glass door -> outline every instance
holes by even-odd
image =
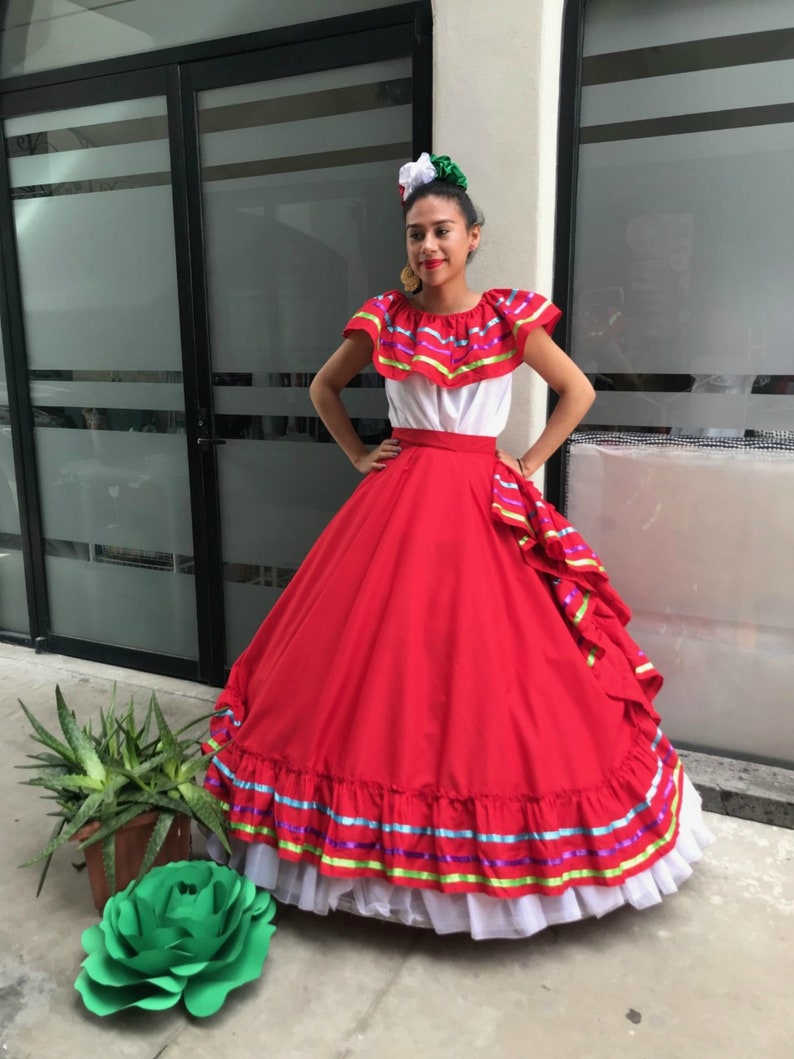
[[[412,21],[125,76],[76,81],[56,93],[39,89],[1,100],[9,192],[3,262],[13,272],[10,355],[16,381],[27,376],[19,441],[28,499],[37,498],[31,581],[38,632],[51,650],[220,683],[320,533],[360,479],[315,416],[307,390],[317,370],[339,343],[345,322],[367,297],[396,285],[404,259],[396,169],[429,141],[429,92],[424,88],[420,123],[411,99],[416,70],[427,85],[430,45]],[[0,374],[0,629],[26,628],[21,540],[4,377]],[[376,443],[387,429],[385,396],[375,372],[363,373],[344,397],[362,439]]]
[[[367,297],[398,284],[403,242],[396,186],[396,169],[412,155],[411,61],[408,56],[237,84],[241,75],[226,64],[230,82],[197,91],[211,385],[207,453],[217,467],[226,666],[241,652],[330,518],[360,480],[316,416],[307,391],[314,374],[341,341],[341,327]],[[385,397],[377,374],[364,372],[343,397],[359,434],[367,443],[379,440],[387,429]]]
[[[12,116],[4,123],[31,402],[49,616],[50,647],[66,649],[74,641],[186,660],[198,659],[195,586],[174,227],[167,101],[165,94]],[[12,511],[2,518],[2,532],[13,537],[18,528]],[[13,574],[13,549],[5,548],[3,583]]]

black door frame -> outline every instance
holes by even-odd
[[[358,31],[299,44],[282,44],[263,53],[249,53],[192,63],[177,67],[179,123],[174,131],[181,140],[182,158],[175,159],[185,183],[184,215],[180,212],[177,222],[178,241],[188,247],[188,254],[178,256],[186,270],[179,283],[190,287],[191,320],[186,322],[185,333],[193,334],[194,356],[184,358],[186,400],[193,412],[202,411],[187,420],[192,481],[200,484],[194,495],[193,521],[197,532],[201,534],[201,547],[196,550],[196,580],[199,609],[206,619],[199,627],[200,657],[207,662],[202,677],[211,683],[222,684],[226,675],[223,571],[216,447],[211,444],[198,446],[198,437],[209,438],[214,420],[213,393],[199,140],[197,92],[289,77],[408,56],[413,52],[416,35],[413,23]]]
[[[219,685],[225,677],[222,563],[220,541],[220,515],[214,447],[196,443],[206,430],[198,409],[206,409],[211,421],[212,397],[196,92],[208,88],[247,83],[406,56],[413,57],[413,153],[430,149],[432,110],[432,19],[429,0],[421,0],[377,11],[90,64],[71,69],[0,80],[0,118],[156,95],[167,96],[188,457],[193,523],[198,642],[197,661],[54,634],[50,631],[41,514],[21,296],[5,146],[0,147],[0,295],[17,479],[31,631],[30,638],[0,633],[0,639],[33,644],[43,650]]]
[[[562,310],[563,314],[555,334],[555,340],[568,351],[572,331],[573,277],[576,201],[577,197],[581,84],[585,0],[565,0],[562,24],[561,68],[558,110],[558,125],[553,300]],[[565,443],[546,463],[544,493],[550,502],[561,511],[565,511],[568,443]],[[553,390],[549,389],[547,417],[551,415],[558,399]]]

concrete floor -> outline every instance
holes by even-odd
[[[50,829],[43,803],[17,781],[24,775],[7,767],[0,777],[7,829],[0,879],[0,1057],[18,1059],[88,1059],[108,1055],[124,1059],[262,1058],[467,1059],[471,1057],[569,1059],[780,1059],[794,1055],[791,983],[794,979],[794,831],[709,814],[709,824],[718,838],[680,894],[649,911],[622,910],[602,920],[550,930],[525,942],[477,942],[337,915],[325,918],[284,910],[261,979],[234,992],[218,1016],[199,1022],[179,1008],[163,1013],[133,1012],[103,1020],[87,1013],[72,986],[82,957],[80,932],[96,920],[85,877],[74,869],[68,850],[55,857],[42,897],[34,899],[38,870],[15,867],[43,844]],[[210,707],[215,693],[205,687],[0,644],[0,714],[6,734],[7,766],[21,763],[31,744],[15,699],[20,698],[43,720],[54,718],[54,687],[57,681],[80,719],[108,701],[112,681],[118,681],[121,702],[131,694],[142,704],[154,686],[169,717],[189,717]]]

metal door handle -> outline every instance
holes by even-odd
[[[211,438],[199,437],[197,440],[197,444],[201,447],[217,446],[226,444],[226,439],[220,438]]]

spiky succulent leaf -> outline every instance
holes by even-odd
[[[137,733],[137,739],[140,745],[144,745],[148,743],[151,737],[151,728],[153,716],[152,698],[155,696],[153,694],[149,701],[144,718],[143,722]]]
[[[33,738],[56,753],[63,760],[71,764],[77,764],[77,760],[70,747],[61,742],[43,726],[21,700],[18,700],[20,705],[36,734]]]
[[[144,759],[138,768],[134,770],[126,768],[119,769],[119,772],[129,780],[135,782],[155,771],[159,769],[167,762],[173,760],[173,756],[170,752],[162,751],[153,756]]]
[[[165,841],[175,817],[175,813],[163,811],[157,818],[144,854],[138,874],[135,880],[136,884],[152,866]]]
[[[116,812],[111,816],[106,816],[102,818],[99,828],[78,845],[78,849],[82,850],[103,840],[108,836],[114,834],[121,828],[146,810],[138,806],[130,806],[123,810]]]
[[[115,683],[113,697],[107,712],[101,710],[100,717],[100,732],[95,741],[97,753],[102,757],[106,756],[112,759],[118,755],[118,724],[115,714]]]
[[[103,783],[89,776],[83,775],[66,774],[59,776],[49,775],[22,781],[25,785],[38,786],[57,792],[61,790],[74,791],[103,791]]]
[[[51,752],[44,751],[40,752],[27,754],[26,758],[35,763],[31,765],[16,765],[15,768],[35,768],[46,767],[57,768],[66,773],[74,770],[72,764],[65,762],[61,755]]]
[[[226,821],[219,803],[206,789],[197,786],[191,782],[180,785],[179,790],[191,811],[191,815],[210,830],[222,843],[227,852],[232,853],[226,835]]]
[[[180,774],[181,780],[193,779],[198,773],[203,771],[210,760],[216,755],[216,751],[211,751],[205,754],[201,754],[191,759],[184,761],[181,767]]]
[[[109,891],[111,895],[116,894],[116,873],[115,840],[115,831],[103,837],[102,844],[102,860]]]
[[[40,875],[36,893],[37,898],[40,894],[42,889],[52,860],[53,853],[51,851],[45,858],[43,867]],[[52,831],[48,845],[52,843],[59,835],[66,823],[65,819],[60,819],[56,824]]]
[[[173,731],[174,736],[178,737],[187,731],[199,724],[208,722],[214,715],[215,711],[213,710],[205,714],[199,716],[186,723],[181,727]]]
[[[139,814],[149,809],[158,809],[168,812],[172,811],[183,812],[190,816],[190,811],[181,798],[174,798],[172,793],[146,791],[130,796],[125,795],[124,802],[128,805],[137,805]]]
[[[59,686],[56,686],[56,699],[58,715],[62,730],[73,753],[86,773],[96,779],[103,779],[105,774],[103,765],[96,753],[86,732],[80,729],[73,715],[66,705]]]
[[[157,724],[159,737],[159,741],[162,745],[163,750],[174,757],[178,756],[179,752],[176,739],[167,722],[166,721],[155,695],[152,694],[150,702]]]
[[[21,865],[21,867],[26,867],[50,855],[64,844],[86,823],[93,818],[99,809],[102,799],[102,794],[92,793],[87,797],[71,820],[67,821],[59,834],[53,836],[44,848],[36,855]]]

